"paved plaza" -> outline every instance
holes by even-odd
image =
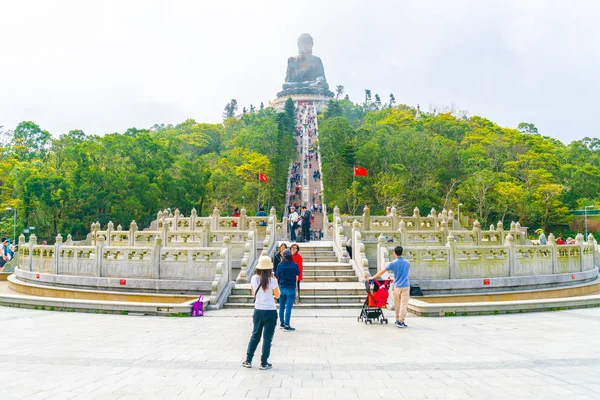
[[[391,325],[366,325],[355,320],[359,310],[297,310],[293,318],[296,333],[276,331],[272,352],[273,370],[245,369],[241,367],[252,326],[250,310],[224,310],[211,312],[204,318],[178,318],[88,314],[0,308],[0,323],[3,340],[0,356],[0,399],[151,399],[258,398],[397,399],[495,399],[518,398],[545,399],[600,399],[600,356],[599,352],[600,308],[542,313],[471,317],[423,318],[411,316],[407,320],[409,329],[399,329]],[[254,362],[259,362],[260,346]]]

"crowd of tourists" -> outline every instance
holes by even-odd
[[[554,241],[558,245],[572,245],[576,244],[576,243],[575,239],[569,237],[565,240],[562,235],[558,235],[560,236]],[[545,245],[547,245],[547,239],[543,230],[541,228],[536,230],[536,233],[539,234],[539,235],[537,243],[534,242],[534,244]]]

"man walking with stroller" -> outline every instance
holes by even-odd
[[[364,277],[368,280],[372,280],[378,278],[388,271],[392,272],[394,276],[394,292],[395,314],[396,320],[395,325],[400,328],[406,328],[405,320],[410,293],[409,272],[410,268],[410,264],[406,259],[402,258],[403,248],[402,246],[396,246],[394,252],[396,259],[387,266],[372,277]]]

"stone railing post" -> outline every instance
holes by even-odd
[[[478,220],[474,220],[476,221],[473,224],[473,231],[475,238],[476,241],[476,245],[480,246],[481,244],[481,225],[479,221]]]
[[[103,250],[105,246],[105,242],[103,237],[99,237],[97,241],[96,248],[96,267],[95,276],[97,277],[101,277],[102,275],[101,271],[102,271]]]
[[[351,242],[352,250],[353,250],[352,259],[358,260],[357,259],[358,251],[356,239],[356,232],[360,232],[360,224],[358,220],[354,220],[352,224]],[[340,243],[340,247],[344,244]]]
[[[26,269],[24,254],[24,251],[25,247],[28,247],[26,241],[25,235],[21,234],[18,239],[18,243],[19,261],[18,265],[19,269],[27,270]]]
[[[382,249],[386,246],[386,242],[385,235],[384,237],[382,233],[378,238],[377,251],[377,271],[381,270],[384,266],[385,264],[385,260],[383,260]]]
[[[240,216],[238,221],[237,228],[239,230],[246,230],[247,211],[245,210],[247,209],[243,208],[240,211]]]
[[[257,239],[256,221],[252,220],[249,224],[249,229],[251,234],[249,240],[250,238],[250,263],[254,261],[256,259]]]
[[[509,276],[515,276],[516,262],[515,241],[513,235],[509,232],[506,237],[505,242],[505,246],[507,247],[509,264]]]
[[[214,232],[218,231],[219,229],[219,212],[218,208],[215,207],[212,212],[211,217],[211,231]]]
[[[500,241],[500,244],[504,245],[504,232],[503,223],[500,221],[499,221],[496,226],[496,230],[498,233]]]
[[[162,244],[162,240],[160,236],[156,236],[153,246],[152,270],[152,279],[160,279],[160,255]]]
[[[551,232],[548,236],[547,241],[547,245],[551,246],[551,251],[552,273],[554,274],[558,273],[558,250],[554,235]]]
[[[96,232],[97,228],[96,227],[96,223],[92,223],[90,226],[91,242],[91,244],[95,246],[96,244]]]
[[[157,226],[157,230],[161,230],[162,226],[162,220],[163,214],[161,210],[160,209],[157,213],[157,220],[156,218]],[[118,227],[117,230],[120,230]]]
[[[135,234],[138,230],[138,227],[136,222],[134,221],[136,220],[132,220],[131,224],[130,222],[129,237],[129,246],[135,246],[136,241],[135,240]]]
[[[179,230],[179,221],[181,214],[178,208],[176,208],[174,212],[173,225],[173,231],[176,232]]]
[[[418,231],[420,230],[420,211],[418,207],[415,207],[413,211],[413,217],[415,220],[415,230]]]
[[[580,266],[580,271],[584,271],[584,239],[583,234],[579,233],[576,236],[575,241],[580,250],[579,258]]]
[[[458,230],[460,226],[460,224],[457,224],[457,222],[454,217],[454,213],[451,209],[448,213],[448,220],[449,220],[451,224],[452,230]]]
[[[195,231],[196,229],[197,216],[197,212],[195,208],[192,208],[190,216],[190,225],[189,229],[192,231]]]
[[[458,275],[457,271],[458,267],[458,257],[455,238],[451,233],[446,240],[446,246],[448,249],[448,275],[449,279],[456,279]]]
[[[367,206],[365,206],[363,210],[363,230],[366,231],[370,231],[371,229],[371,219],[370,208]]]
[[[406,226],[406,222],[405,224],[404,220],[401,220],[399,224],[399,226],[398,230],[400,233],[400,245],[405,247],[408,242]]]
[[[165,218],[163,216],[163,222],[162,226],[161,235],[162,242],[165,247],[168,247],[169,243],[168,239],[169,231],[169,225]]]
[[[447,219],[443,218],[441,222],[442,241],[442,245],[446,245],[449,233],[448,224],[448,223]]]
[[[438,221],[437,212],[435,209],[436,208],[432,208],[430,212],[430,214],[433,220],[433,230],[435,231],[439,231],[440,229],[438,225]]]
[[[58,274],[60,258],[60,253],[63,242],[63,239],[59,232],[55,239],[55,248],[53,264],[52,269],[52,274]]]
[[[397,213],[397,209],[394,207],[392,207],[391,210],[390,214],[391,222],[391,230],[393,231],[397,231],[399,227],[399,222]]]
[[[226,281],[230,281],[232,273],[231,267],[232,269],[231,260],[231,237],[229,236],[224,236],[223,239],[223,246],[227,248],[227,254],[225,260]]]
[[[106,244],[111,247],[112,241],[111,237],[114,230],[114,225],[112,221],[109,221],[108,225],[107,226],[107,231]]]
[[[37,238],[35,234],[31,234],[29,238],[29,252],[30,256],[29,271],[33,271],[34,269],[34,264],[35,264],[33,252],[33,246],[38,244],[37,243]]]

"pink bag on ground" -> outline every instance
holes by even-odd
[[[203,301],[203,295],[200,295],[197,301],[193,302],[192,305],[192,317],[194,317],[203,316],[204,312]]]

